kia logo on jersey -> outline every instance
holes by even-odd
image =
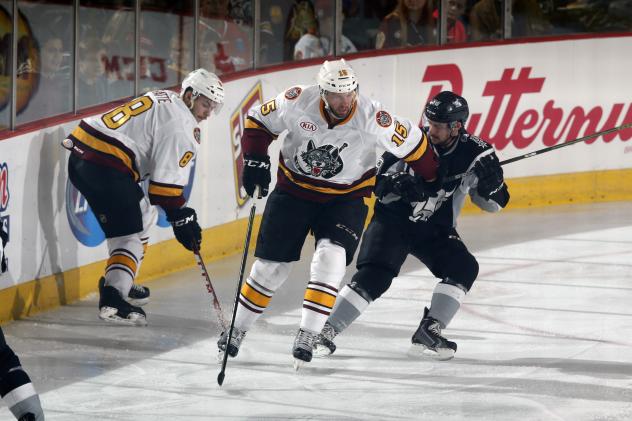
[[[300,127],[305,130],[311,132],[313,132],[317,130],[317,128],[316,124],[313,123],[308,121],[304,121],[300,123]]]

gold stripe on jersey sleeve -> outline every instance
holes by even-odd
[[[245,297],[249,301],[257,306],[264,308],[267,307],[272,298],[262,294],[247,283],[245,283],[241,290],[241,295]]]
[[[250,117],[245,119],[244,129],[254,129],[263,131],[270,135],[273,138],[271,139],[275,139],[279,136],[273,133],[266,127],[264,125],[253,118]]]
[[[404,159],[405,162],[410,162],[415,161],[422,157],[426,150],[428,145],[427,137],[426,137],[425,133],[422,132],[422,138],[420,142],[417,146],[415,150],[414,150],[407,156]]]
[[[173,196],[177,197],[182,195],[183,189],[182,187],[174,187],[156,184],[150,182],[148,190],[148,193],[152,195],[163,196]]]
[[[78,126],[73,130],[72,135],[80,141],[91,148],[105,154],[113,156],[122,161],[127,168],[132,172],[136,180],[140,179],[139,174],[134,170],[132,158],[129,155],[119,148],[96,137],[90,134],[80,127]]]
[[[352,187],[344,189],[336,189],[325,187],[316,186],[308,183],[299,181],[294,178],[292,172],[281,162],[279,162],[279,167],[283,172],[287,178],[295,184],[301,187],[309,190],[316,191],[321,193],[332,194],[340,195],[349,193],[358,190],[369,187],[373,187],[375,184],[376,177],[374,176]]]
[[[262,129],[267,131],[267,129],[265,127],[250,119],[246,119],[245,121],[245,125],[244,127],[248,129]]]
[[[305,293],[304,298],[305,300],[331,308],[333,308],[336,298],[336,297],[330,294],[323,292],[319,290],[311,289],[308,288]]]

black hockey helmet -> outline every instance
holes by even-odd
[[[469,108],[467,102],[464,98],[449,91],[443,91],[438,94],[429,102],[425,106],[424,114],[427,119],[435,122],[451,124],[459,120],[464,125],[469,115]]]

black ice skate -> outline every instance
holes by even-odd
[[[108,322],[127,325],[139,326],[143,326],[147,325],[146,316],[145,312],[139,307],[134,306],[123,300],[118,290],[111,286],[103,286],[100,288],[99,311],[99,318]]]
[[[336,346],[333,340],[338,333],[330,323],[326,322],[320,334],[316,338],[314,343],[313,356],[316,357],[326,357],[334,353],[336,349]]]
[[[441,336],[441,329],[440,322],[433,318],[427,316],[429,309],[425,308],[423,317],[417,330],[412,337],[413,351],[414,353],[426,356],[439,360],[448,360],[453,358],[457,348],[457,344]]]
[[[231,338],[228,347],[228,355],[233,358],[237,356],[242,341],[245,336],[246,332],[239,329],[240,328],[233,327]],[[219,349],[220,355],[218,356],[218,360],[221,361],[223,360],[223,353],[225,352],[228,333],[227,331],[221,333],[220,338],[217,343]]]
[[[135,306],[142,306],[146,305],[149,301],[150,297],[150,291],[147,287],[140,285],[136,284],[132,284],[130,291],[126,300],[129,303]]]
[[[316,333],[301,329],[299,329],[296,336],[293,347],[294,367],[296,371],[306,362],[310,362],[312,359],[312,353],[314,345],[317,335]]]
[[[134,284],[133,283],[127,298],[125,301],[134,306],[144,306],[149,302],[150,292],[149,288],[141,285]],[[104,277],[101,277],[99,281],[99,291],[104,287],[105,279]]]

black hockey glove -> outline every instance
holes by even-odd
[[[407,203],[423,201],[427,198],[427,194],[424,188],[423,181],[418,180],[416,177],[406,172],[396,172],[382,175],[377,178],[376,185],[374,191],[377,198],[381,200],[388,194],[391,193],[400,197],[402,201]]]
[[[201,228],[198,223],[196,213],[194,209],[186,207],[179,209],[174,209],[164,210],[167,216],[167,220],[171,223],[176,239],[187,249],[193,251],[193,244],[195,243],[199,249],[202,239],[201,232]]]
[[[266,155],[261,156],[253,155],[244,155],[244,164],[242,176],[242,181],[245,191],[250,197],[254,197],[256,186],[260,186],[260,192],[261,197],[265,197],[268,193],[271,179],[270,168],[270,158]]]
[[[0,273],[2,273],[6,272],[8,268],[6,258],[4,253],[4,249],[8,241],[8,234],[4,232],[4,231],[0,225],[0,235],[2,246],[0,250]]]
[[[503,172],[502,168],[497,157],[493,154],[482,157],[475,165],[473,170],[478,179],[477,192],[483,199],[497,201],[503,208],[508,201],[509,195],[506,187],[504,183]]]

